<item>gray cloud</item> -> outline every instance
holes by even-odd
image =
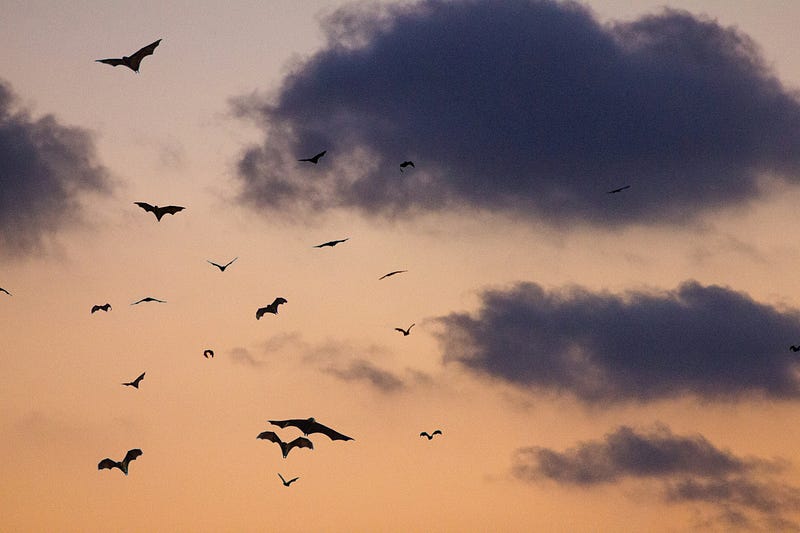
[[[442,328],[438,335],[446,361],[458,361],[473,371],[532,389],[568,393],[586,402],[645,401],[691,394],[707,399],[732,400],[748,395],[787,399],[800,398],[800,385],[797,374],[800,359],[787,348],[800,340],[800,314],[796,309],[782,310],[752,300],[748,295],[723,287],[686,282],[673,291],[657,292],[632,291],[622,295],[594,292],[578,287],[548,291],[533,283],[521,283],[508,290],[490,290],[482,293],[482,305],[477,314],[455,313],[437,319]]]
[[[578,221],[608,225],[655,221],[683,223],[703,211],[758,198],[758,177],[766,172],[795,180],[800,174],[800,103],[771,72],[751,39],[739,31],[682,11],[668,10],[630,22],[600,24],[589,10],[574,2],[535,1],[425,0],[411,5],[374,7],[359,4],[338,11],[326,20],[327,46],[294,68],[272,97],[247,96],[233,101],[236,114],[255,121],[265,132],[263,143],[246,149],[238,163],[242,202],[265,208],[295,204],[311,209],[352,207],[371,214],[385,216],[451,208],[489,209],[560,224]],[[329,152],[317,166],[295,161],[325,149]],[[415,160],[418,166],[400,174],[398,164],[405,159]],[[606,190],[626,184],[633,186],[619,195],[606,195]]]
[[[379,367],[367,360],[361,359],[353,359],[345,366],[332,366],[325,369],[324,371],[346,381],[364,381],[384,392],[396,392],[405,388],[405,382],[393,373]]]
[[[45,239],[66,225],[82,222],[80,198],[85,193],[108,193],[110,188],[109,174],[96,160],[94,143],[88,131],[77,127],[63,126],[52,114],[33,120],[26,111],[18,109],[18,101],[7,83],[0,80],[0,250],[7,254],[29,253],[41,247]]]

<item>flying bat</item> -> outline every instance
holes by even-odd
[[[10,296],[11,296],[11,293],[5,289],[1,287],[0,288],[0,292],[3,292]]]
[[[299,477],[296,477],[287,481],[279,472],[278,475],[280,478],[284,486],[289,487],[291,484],[299,479]]]
[[[283,457],[286,458],[288,454],[294,447],[305,448],[309,448],[313,450],[313,443],[307,438],[303,437],[299,437],[289,442],[283,442],[275,432],[268,431],[264,431],[257,436],[257,439],[262,439],[271,441],[280,445]]]
[[[289,426],[294,426],[299,428],[306,436],[313,433],[321,433],[327,436],[332,440],[355,440],[352,438],[342,434],[328,427],[316,422],[314,418],[310,418],[306,419],[272,420],[268,422],[282,428]]]
[[[631,187],[630,185],[625,185],[625,186],[608,191],[607,190],[607,194],[614,194],[619,193],[622,191]]]
[[[387,277],[388,277],[401,273],[407,272],[407,270],[396,270],[398,271],[393,271],[386,274],[379,278],[379,280],[381,280]]]
[[[138,73],[139,71],[140,64],[144,57],[153,54],[155,49],[161,41],[160,39],[142,48],[130,56],[124,56],[121,58],[113,58],[96,60],[96,61],[114,66],[123,65]]]
[[[261,317],[266,313],[278,314],[278,306],[281,304],[287,303],[286,299],[281,297],[277,297],[273,302],[265,307],[259,308],[256,312],[256,317],[258,321]]]
[[[158,222],[165,214],[169,214],[173,215],[185,209],[185,207],[179,206],[166,206],[160,207],[156,205],[152,205],[145,202],[133,202],[137,205],[146,211],[151,212],[155,215]]]
[[[317,164],[320,158],[324,156],[326,154],[326,150],[323,151],[317,154],[312,157],[303,159],[298,159],[298,161],[303,162],[310,162],[314,164]]]
[[[333,247],[340,243],[342,243],[348,240],[349,240],[349,238],[345,238],[345,239],[334,240],[314,246],[314,248],[331,247]]]
[[[442,431],[437,429],[431,433],[423,432],[420,433],[420,437],[427,437],[428,440],[432,440],[435,435],[441,435]]]
[[[412,161],[405,161],[400,164],[400,171],[403,172],[403,169],[409,166],[410,166],[413,168],[415,168],[414,162]]]
[[[411,328],[416,324],[413,324],[408,327],[408,328],[404,330],[404,329],[398,327],[394,328],[395,330],[400,332],[403,333],[403,336],[408,336],[410,333]]]
[[[800,346],[792,345],[789,349],[793,352],[797,352],[800,351]]]
[[[128,472],[128,468],[130,461],[134,460],[138,457],[143,454],[142,449],[133,449],[128,451],[125,457],[122,461],[118,462],[108,458],[106,458],[99,462],[97,470],[106,469],[118,468],[127,476]]]
[[[224,265],[220,265],[209,260],[206,261],[210,263],[210,264],[220,269],[221,272],[224,272],[226,268],[232,264],[232,263],[238,259],[238,256],[237,256],[226,264]]]
[[[144,371],[142,374],[138,376],[135,380],[131,381],[132,382],[122,383],[122,384],[126,386],[131,386],[137,389],[139,388],[139,383],[144,379],[145,373]]]
[[[206,349],[203,353],[204,357],[207,358],[211,357],[212,359],[214,356],[214,351],[210,349]]]
[[[138,301],[132,303],[131,305],[136,305],[145,302],[147,302],[168,303],[165,301],[150,297],[146,297],[144,298],[143,298]]]
[[[91,314],[93,314],[97,311],[103,310],[101,311],[107,312],[112,309],[111,304],[107,303],[103,305],[93,305],[91,309]]]

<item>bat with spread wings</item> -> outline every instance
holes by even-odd
[[[307,438],[303,437],[299,437],[289,442],[283,442],[275,432],[268,431],[264,431],[257,436],[257,439],[269,440],[270,441],[279,444],[282,452],[283,458],[286,458],[289,452],[295,447],[304,448],[309,448],[313,450],[313,443]]]
[[[216,263],[209,260],[207,260],[207,262],[216,267],[220,269],[221,272],[224,272],[227,267],[229,266],[238,259],[238,256],[237,256],[226,264],[225,265],[221,265]]]
[[[96,312],[101,310],[105,312],[107,312],[112,309],[110,303],[105,303],[107,304],[99,305],[94,305],[92,306],[90,314],[94,314]]]
[[[325,150],[309,158],[299,159],[297,160],[300,162],[309,162],[314,164],[318,164],[319,159],[325,155],[327,151]]]
[[[127,477],[128,473],[129,462],[144,454],[141,449],[130,449],[127,453],[124,459],[118,462],[108,458],[106,458],[99,462],[98,466],[98,470],[106,469],[119,468]]]
[[[265,307],[259,308],[256,312],[256,317],[258,321],[261,317],[266,313],[278,314],[278,306],[282,304],[287,303],[286,299],[281,297],[277,297],[273,302]]]
[[[299,477],[295,477],[287,481],[279,472],[278,475],[280,478],[284,486],[289,487],[291,484],[299,479]]]
[[[116,58],[100,59],[95,61],[117,67],[115,66],[123,65],[138,73],[139,71],[140,64],[144,57],[153,54],[155,49],[161,41],[160,39],[140,49],[130,56],[124,56],[121,58]]]
[[[330,241],[314,246],[314,248],[331,247],[333,247],[340,243],[342,243],[348,240],[349,240],[349,238],[345,238],[345,239],[334,240]]]
[[[438,429],[431,433],[423,432],[420,433],[420,437],[427,437],[428,441],[433,439],[435,435],[441,435],[442,431]]]
[[[403,333],[404,336],[408,336],[410,334],[411,328],[416,324],[412,323],[407,329],[403,329],[399,327],[394,328],[395,330],[400,332]]]
[[[130,382],[125,383],[121,383],[126,386],[131,386],[137,389],[139,388],[139,383],[143,380],[145,376],[145,372],[144,372],[134,380]]]
[[[309,418],[307,419],[269,420],[270,424],[283,428],[290,426],[298,427],[306,436],[314,433],[321,433],[327,436],[332,440],[355,440],[352,438],[342,434],[320,423],[316,422],[314,418]]]
[[[165,214],[169,214],[173,215],[185,209],[185,207],[172,205],[160,207],[156,205],[152,205],[148,203],[144,202],[133,202],[137,205],[146,211],[151,212],[155,215],[158,222]]]

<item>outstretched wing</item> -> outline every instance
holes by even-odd
[[[173,206],[172,205],[168,206],[160,207],[158,210],[161,214],[163,217],[163,214],[169,214],[173,215],[185,209],[185,207],[179,206]]]
[[[210,263],[210,264],[220,269],[220,270],[224,270],[225,267],[222,266],[216,263],[209,260],[206,261]]]
[[[138,385],[139,382],[143,380],[145,376],[145,372],[144,372],[134,380],[133,383]]]
[[[11,293],[5,289],[0,287],[0,292],[3,292],[10,296],[11,296]]]
[[[405,334],[407,332],[404,329],[397,327],[393,329],[395,329],[395,330]]]
[[[257,320],[261,318],[267,311],[268,313],[268,307],[264,307],[257,309],[256,314],[256,316]]]
[[[158,40],[140,49],[136,52],[130,56],[131,61],[141,62],[143,58],[154,53],[155,48],[161,43],[161,39]]]
[[[91,309],[91,314],[95,313],[97,311],[102,309],[102,307],[98,305],[93,305]]]
[[[100,62],[106,64],[113,65],[111,66],[125,65],[124,61],[120,58],[109,58],[107,59],[102,59],[96,60],[96,62]]]
[[[115,461],[109,458],[105,458],[98,463],[98,470],[106,469],[119,468],[120,468],[120,465]]]
[[[143,453],[141,449],[132,449],[127,452],[125,457],[122,462],[124,463],[128,463],[133,460],[142,455]]]
[[[286,455],[293,447],[304,448],[309,448],[313,450],[313,443],[308,438],[304,437],[298,437],[287,444]]]
[[[308,424],[305,432],[308,434],[317,433],[321,433],[327,436],[332,440],[355,440],[350,437],[340,433],[324,425],[317,422],[313,422]]]
[[[134,202],[135,205],[137,205],[146,211],[151,212],[155,214],[156,212],[155,206],[145,202]]]
[[[271,305],[275,308],[277,313],[277,306],[281,304],[287,303],[286,299],[282,297],[277,297],[272,303]]]
[[[257,440],[258,439],[268,440],[275,443],[281,444],[282,442],[278,435],[274,432],[270,431],[264,431],[257,436]]]
[[[284,428],[288,426],[294,426],[300,428],[302,424],[307,423],[309,419],[289,419],[287,420],[269,420],[268,422],[273,425],[277,426],[281,428]]]
[[[426,432],[421,432],[420,435],[420,437],[426,437],[430,440],[432,437],[431,435]]]
[[[223,269],[228,267],[229,266],[238,259],[238,256],[237,256],[226,264],[223,268]]]
[[[442,431],[437,429],[438,430],[435,430],[432,434],[432,436],[439,434],[440,436],[442,433]]]

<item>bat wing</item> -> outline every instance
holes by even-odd
[[[432,434],[432,436],[435,435],[439,434],[440,436],[442,433],[442,431],[437,429],[438,430],[435,430]]]
[[[134,383],[137,383],[143,380],[145,376],[145,372],[144,372],[134,380]]]
[[[134,203],[146,211],[154,213],[156,213],[156,210],[154,206],[148,203],[144,202],[134,202]]]
[[[185,209],[185,207],[179,206],[165,206],[153,211],[159,219],[165,214],[169,214],[173,215]]]
[[[101,306],[97,305],[93,305],[91,309],[91,314],[92,314],[101,309],[102,309]]]
[[[115,461],[109,458],[105,458],[98,463],[98,470],[107,469],[111,469],[116,467],[119,468],[119,464]]]
[[[143,453],[141,449],[132,449],[127,452],[125,457],[123,460],[124,463],[128,463],[133,460],[142,455]]]
[[[268,307],[265,307],[257,309],[256,314],[256,316],[257,320],[261,318],[267,311],[268,313]]]
[[[210,264],[222,270],[223,268],[222,266],[209,260],[206,261],[210,263]]]
[[[312,441],[305,437],[298,437],[287,444],[287,448],[286,453],[288,453],[291,449],[295,447],[302,448],[308,448],[313,450],[313,445]]]
[[[299,423],[300,424],[307,422],[307,419],[291,419],[287,420],[269,420],[268,422],[273,425],[283,428],[290,426],[300,427]]]
[[[401,329],[403,328],[395,327],[397,328],[393,328],[397,331],[402,332],[400,333],[405,333],[405,330]]]
[[[155,48],[161,43],[161,39],[158,40],[140,49],[129,57],[133,61],[141,62],[143,58],[154,53]]]
[[[282,442],[278,435],[274,432],[270,431],[264,431],[257,436],[257,440],[258,439],[268,440],[275,443],[281,444]]]
[[[286,299],[282,297],[277,297],[271,304],[275,309],[277,313],[277,306],[281,304],[287,303]]]
[[[299,477],[295,477],[288,481],[286,483],[287,486],[296,481],[300,478]]]
[[[236,257],[226,264],[224,268],[227,268],[229,266],[238,259],[238,256]]]
[[[433,437],[426,432],[421,432],[419,436],[422,437],[428,437],[426,438],[430,439]]]
[[[107,59],[99,59],[95,61],[98,62],[102,62],[100,63],[108,64],[113,66],[124,65],[124,61],[120,58],[109,58]]]
[[[321,433],[327,436],[332,440],[355,440],[350,437],[342,434],[328,427],[316,422],[311,422],[313,423],[308,424],[307,431],[304,431],[308,434],[317,433]]]

